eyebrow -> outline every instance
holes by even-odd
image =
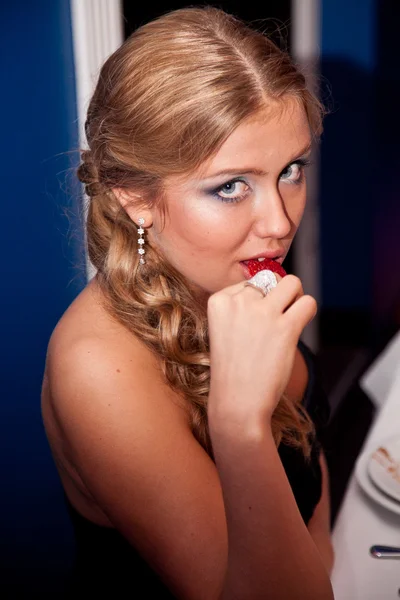
[[[267,175],[267,172],[257,169],[240,169],[230,168],[232,169],[228,169],[222,170],[214,174],[212,174],[206,177],[206,179],[212,179],[220,176],[227,175],[234,175],[238,173],[245,175],[251,174],[259,176],[263,176]]]
[[[230,168],[219,171],[204,178],[205,179],[211,179],[225,175],[234,175],[239,173],[243,175],[248,175],[250,174],[258,176],[265,176],[269,173],[265,171],[257,169],[239,169]],[[293,157],[285,164],[289,165],[304,155],[308,153],[311,149],[311,142],[300,151],[300,152],[293,155]]]

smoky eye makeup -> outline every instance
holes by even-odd
[[[234,203],[239,202],[247,196],[251,190],[249,183],[242,177],[236,177],[226,181],[218,186],[207,190],[207,194],[225,203]]]
[[[290,184],[299,184],[303,183],[304,179],[304,169],[312,164],[312,162],[309,157],[302,157],[291,162],[279,175],[279,180],[283,181]],[[298,176],[290,180],[290,175],[293,175],[293,167],[297,167],[298,171]]]
[[[207,187],[204,191],[205,194],[226,203],[236,203],[245,199],[252,190],[250,184],[244,175],[239,175],[224,181],[217,186]],[[290,184],[295,184],[300,185],[304,180],[304,169],[312,164],[309,156],[303,156],[292,161],[283,169],[279,175],[278,180]],[[268,174],[260,171],[250,171],[257,175],[266,175]]]

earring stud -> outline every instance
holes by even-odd
[[[145,252],[144,246],[145,242],[143,236],[145,232],[143,226],[145,222],[146,221],[142,218],[138,218],[138,223],[140,226],[138,229],[139,238],[138,239],[139,248],[138,249],[138,253],[140,257],[139,263],[141,264],[145,264],[144,256]]]

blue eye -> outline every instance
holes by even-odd
[[[282,171],[280,175],[280,179],[288,183],[293,184],[299,184],[303,182],[304,176],[304,168],[312,163],[307,159],[303,158],[294,162],[289,165]]]
[[[224,202],[238,202],[242,200],[247,194],[250,188],[246,182],[241,179],[234,179],[225,183],[214,190],[213,190],[212,194],[220,200]]]

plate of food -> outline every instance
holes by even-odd
[[[400,515],[400,502],[388,495],[376,486],[369,474],[369,463],[371,459],[371,456],[375,450],[368,449],[360,454],[357,460],[355,468],[355,476],[358,483],[366,495],[374,501],[388,510]]]
[[[385,440],[380,443],[371,454],[368,464],[368,474],[374,484],[383,492],[398,502],[400,502],[400,436],[396,436]]]

